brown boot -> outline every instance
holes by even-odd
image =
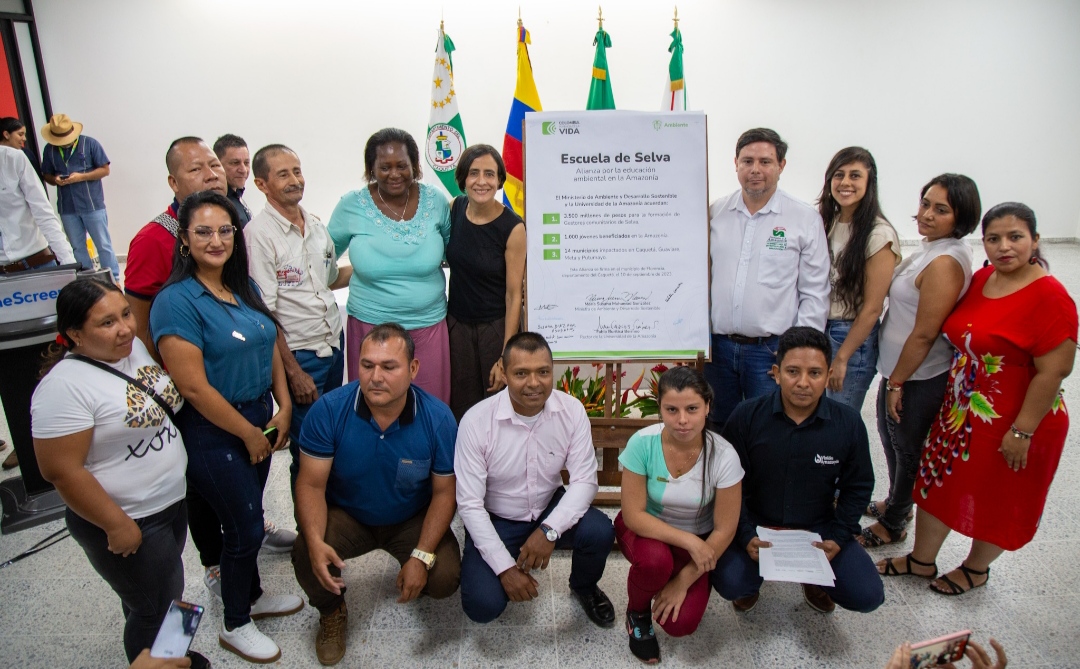
[[[17,452],[13,450],[2,463],[2,470],[10,470],[18,467],[18,461]]]
[[[344,600],[333,613],[320,615],[319,628],[315,642],[317,658],[322,665],[329,666],[337,664],[344,656],[346,649],[346,641],[348,614],[346,605]]]

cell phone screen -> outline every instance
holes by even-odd
[[[911,669],[925,669],[957,661],[963,658],[971,632],[967,629],[940,638],[927,641],[912,646],[910,662]]]
[[[157,658],[178,658],[186,655],[195,634],[204,611],[204,607],[174,599],[170,606],[157,635],[151,650],[151,656]]]

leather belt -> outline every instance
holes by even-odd
[[[735,343],[743,345],[757,345],[764,344],[775,338],[777,336],[773,335],[762,337],[751,337],[734,334],[725,334],[720,336],[727,338]]]
[[[22,259],[6,265],[0,266],[0,273],[8,274],[35,268],[55,261],[56,257],[48,246],[45,249]]]

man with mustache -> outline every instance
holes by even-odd
[[[779,178],[786,164],[787,144],[772,129],[756,128],[744,132],[737,141],[735,158],[736,174],[742,188],[710,205],[711,303],[712,358],[703,371],[715,394],[710,416],[714,424],[721,427],[741,400],[772,393],[773,383],[768,374],[774,362],[778,336],[792,326],[810,326],[824,331],[829,303],[830,253],[821,217],[814,208],[778,189]]]
[[[337,267],[334,243],[320,219],[306,211],[300,204],[304,193],[305,181],[297,154],[282,144],[271,144],[256,152],[253,162],[255,185],[267,197],[264,209],[251,219],[244,231],[248,251],[250,276],[258,283],[264,301],[283,326],[278,332],[278,347],[284,364],[293,403],[293,415],[290,427],[291,481],[294,490],[299,467],[301,427],[312,404],[322,395],[341,386],[344,371],[342,321],[332,290],[348,286],[352,267]]]

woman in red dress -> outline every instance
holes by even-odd
[[[930,588],[944,595],[959,595],[988,582],[990,565],[1004,550],[1018,550],[1034,537],[1064,445],[1069,421],[1059,385],[1071,371],[1075,355],[1078,324],[1076,306],[1064,287],[1049,274],[1038,250],[1035,215],[1026,205],[1006,202],[987,211],[982,223],[984,249],[991,264],[973,275],[971,287],[944,324],[943,331],[955,350],[944,404],[926,440],[913,493],[918,506],[914,547],[909,555],[878,562],[882,575],[912,574],[930,578],[937,576],[936,556],[950,530],[972,537],[970,553],[958,568],[931,581]]]

